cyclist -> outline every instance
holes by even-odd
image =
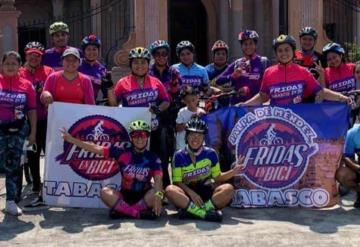
[[[229,48],[227,44],[223,41],[221,40],[217,40],[213,45],[211,50],[213,58],[213,63],[207,65],[205,68],[207,70],[208,76],[212,86],[216,86],[215,81],[211,81],[214,79],[224,71],[228,66],[228,62],[227,64],[228,58]]]
[[[25,56],[26,61],[23,67],[19,69],[20,76],[31,82],[35,89],[36,93],[36,97],[37,105],[36,109],[37,115],[37,131],[36,142],[37,148],[36,152],[27,152],[28,163],[24,167],[29,166],[32,179],[32,191],[36,193],[40,192],[41,183],[40,172],[40,154],[42,150],[45,154],[47,119],[47,111],[45,105],[42,104],[40,100],[40,96],[47,78],[53,71],[53,69],[47,66],[41,64],[44,51],[44,46],[40,43],[36,41],[32,41],[27,44],[24,50]]]
[[[64,70],[58,71],[51,74],[47,79],[42,93],[40,98],[42,102],[47,106],[54,101],[82,104],[95,104],[94,95],[92,84],[89,78],[78,71],[80,63],[80,56],[79,51],[75,48],[71,47],[66,49],[62,55],[62,58]]]
[[[128,130],[132,146],[130,149],[122,149],[116,146],[104,147],[88,142],[84,142],[71,136],[65,129],[61,129],[61,133],[64,140],[86,150],[106,157],[115,159],[119,166],[122,177],[121,184],[121,190],[117,191],[109,187],[104,187],[101,191],[101,198],[106,205],[110,208],[110,217],[114,218],[128,216],[135,218],[150,219],[154,219],[160,216],[162,208],[162,200],[164,196],[162,189],[162,177],[161,162],[157,156],[146,149],[150,132],[150,126],[145,122],[141,120],[131,122]],[[152,186],[151,181],[152,177],[154,180],[154,185]]]
[[[300,49],[295,51],[295,55],[294,62],[308,69],[313,74],[316,79],[318,79],[318,75],[319,76],[314,68],[315,68],[317,64],[321,63],[321,65],[325,66],[325,63],[323,63],[322,58],[322,54],[316,51],[315,48],[316,43],[318,35],[315,29],[311,27],[305,27],[300,30],[299,34],[300,42]]]
[[[296,43],[295,39],[289,35],[281,35],[273,41],[273,46],[278,63],[270,67],[265,71],[262,82],[260,92],[242,105],[257,105],[270,100],[270,104],[280,105],[297,103],[301,103],[305,97],[309,97],[313,94],[327,100],[331,100],[352,103],[351,99],[341,94],[322,87],[311,74],[308,70],[293,62],[294,54],[295,56]]]
[[[243,167],[242,160],[226,173],[221,173],[217,153],[211,148],[203,146],[204,141],[204,137],[208,130],[205,122],[198,118],[192,118],[186,125],[185,132],[186,130],[185,140],[187,145],[184,149],[177,151],[174,155],[172,171],[173,181],[174,185],[169,185],[166,189],[166,196],[175,206],[181,209],[179,213],[179,218],[188,217],[188,214],[209,221],[222,221],[222,214],[220,210],[230,202],[233,196],[234,190],[233,186],[226,182],[238,173]],[[223,183],[218,186],[217,183]]]
[[[21,65],[21,56],[15,51],[8,51],[3,55],[2,62],[2,70],[0,76],[0,166],[0,172],[5,174],[6,190],[6,201],[5,212],[17,216],[22,214],[22,209],[16,204],[20,201],[19,188],[19,182],[22,178],[22,174],[21,157],[25,140],[28,139],[30,146],[36,142],[36,123],[37,119],[36,112],[36,94],[31,82],[19,76],[19,69]],[[28,118],[30,125],[30,132],[29,125],[25,119]]]
[[[344,152],[343,161],[336,173],[336,178],[340,185],[344,186],[348,188],[357,192],[357,198],[354,204],[354,208],[360,208],[360,170],[359,159],[360,141],[360,124],[355,124],[352,128],[347,131],[344,148]]]
[[[238,59],[228,66],[228,67],[216,80],[216,84],[219,86],[223,86],[229,83],[237,91],[239,95],[235,97],[232,97],[231,102],[233,104],[246,101],[258,93],[260,89],[261,83],[265,69],[270,65],[270,61],[265,57],[259,56],[256,52],[257,44],[259,37],[258,33],[253,30],[245,30],[239,34],[238,39],[240,43],[242,52],[243,52],[244,56]]]
[[[44,54],[42,63],[45,65],[50,67],[54,69],[55,71],[62,70],[63,66],[62,65],[62,55],[65,50],[70,47],[68,44],[70,35],[69,34],[69,28],[67,24],[63,22],[59,21],[60,22],[55,22],[49,26],[49,32],[53,46],[52,48],[46,50]]]
[[[99,57],[99,51],[101,44],[100,40],[94,33],[84,37],[81,43],[81,48],[84,55],[82,59],[78,71],[88,76],[91,80],[94,92],[95,101],[98,97],[98,93],[101,88],[102,81],[106,74],[106,69],[104,65],[100,63],[98,59]],[[104,96],[107,97],[107,95]]]
[[[158,127],[159,115],[169,107],[169,98],[164,86],[157,78],[153,77],[148,74],[151,55],[148,49],[141,47],[137,47],[130,50],[129,55],[129,63],[131,70],[131,74],[120,79],[117,83],[114,89],[110,89],[108,94],[109,98],[109,104],[112,106],[117,106],[121,103],[123,107],[148,107],[150,104],[150,110],[152,113],[152,129],[150,141],[150,150],[161,157],[162,153],[161,146],[159,143]],[[170,179],[168,173],[168,162],[163,162],[163,174],[164,184],[170,183]]]
[[[206,69],[202,66],[196,63],[194,58],[195,54],[195,46],[189,41],[185,40],[178,43],[176,47],[176,53],[180,61],[180,63],[172,65],[172,67],[179,71],[182,79],[182,86],[188,85],[199,89],[204,92],[210,92],[209,87],[209,80],[208,75]]]
[[[169,163],[169,159],[171,159],[175,148],[174,145],[174,132],[176,115],[180,107],[179,92],[179,86],[181,83],[181,77],[179,72],[174,68],[168,66],[168,59],[170,51],[170,47],[167,41],[163,40],[156,40],[150,45],[149,49],[154,60],[154,64],[150,66],[149,75],[155,77],[161,81],[165,87],[168,93],[170,102],[169,108],[161,113],[159,117],[159,127],[154,135],[156,138],[155,142],[159,143],[162,151],[158,154],[163,163]],[[164,179],[164,186],[170,185],[170,180],[166,180],[167,176],[165,174]]]

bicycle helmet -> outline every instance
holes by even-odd
[[[275,51],[276,51],[279,45],[284,44],[289,44],[292,48],[294,52],[296,49],[296,41],[293,36],[289,35],[287,35],[281,34],[280,36],[273,40],[273,47]]]
[[[185,40],[180,42],[179,42],[176,47],[176,53],[178,57],[180,53],[183,49],[187,49],[190,50],[193,54],[195,50],[195,46],[189,41]]]
[[[82,50],[86,50],[84,49],[89,45],[93,45],[97,47],[98,49],[101,45],[101,42],[99,38],[95,35],[94,34],[90,34],[90,35],[84,37],[81,43],[81,46]]]
[[[170,51],[170,47],[167,41],[163,40],[158,40],[154,41],[149,47],[149,51],[150,49],[151,54],[154,54],[157,49],[164,48],[169,52]]]
[[[43,55],[45,49],[43,45],[39,42],[35,41],[30,41],[32,42],[27,43],[24,49],[25,54],[38,53],[36,54]]]
[[[144,131],[150,134],[151,130],[150,126],[144,121],[142,120],[136,120],[132,122],[131,122],[128,129],[129,133],[130,134],[136,131]]]
[[[344,55],[345,53],[345,51],[340,44],[336,43],[329,43],[324,46],[322,51],[324,56],[326,57],[327,53],[332,52],[336,53],[340,55]]]
[[[150,61],[151,57],[149,50],[143,47],[138,47],[131,49],[129,53],[129,59],[130,61],[136,58],[144,58],[149,61]]]
[[[315,29],[311,27],[305,27],[301,29],[299,33],[299,37],[301,38],[303,36],[307,35],[311,36],[316,40],[318,35]]]
[[[253,39],[256,44],[259,38],[259,36],[257,32],[253,30],[246,30],[244,31],[239,33],[238,38],[239,41],[242,42],[248,39]]]
[[[49,31],[50,35],[51,35],[57,32],[64,32],[69,33],[69,28],[67,24],[63,22],[59,21],[61,22],[54,22],[54,23],[50,25]]]
[[[221,40],[217,40],[213,45],[211,50],[213,53],[217,50],[222,49],[226,50],[227,54],[229,49],[229,48],[227,44],[223,41]]]
[[[187,122],[185,128],[186,134],[193,133],[200,133],[205,135],[207,133],[208,129],[207,125],[204,121],[197,117],[196,117],[194,118],[193,118]]]

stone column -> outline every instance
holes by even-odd
[[[57,18],[61,18],[63,16],[63,12],[64,0],[52,0],[53,13],[53,17]]]
[[[0,54],[2,54],[7,51],[12,50],[18,50],[18,32],[17,34],[18,17],[20,16],[21,12],[16,10],[14,6],[15,0],[0,0],[0,6],[1,4],[0,11],[1,20],[0,25]]]
[[[91,0],[90,3],[90,7],[93,11],[91,19],[91,30],[97,35],[101,35],[101,13],[99,10],[97,14],[96,11],[94,9],[101,5],[101,0]]]
[[[232,28],[230,34],[230,43],[229,45],[232,52],[230,59],[235,59],[241,56],[241,51],[238,40],[238,35],[240,31],[244,28],[243,25],[243,10],[244,12],[243,5],[243,0],[232,0],[231,3],[231,9],[230,9]]]
[[[323,28],[323,19],[324,21],[323,12],[323,0],[304,0],[300,1],[296,0],[288,0],[289,6],[289,34],[293,35],[298,41],[298,35],[301,28],[307,26],[311,26],[316,29],[319,35],[318,36],[316,47],[317,50],[321,50],[324,45],[330,41],[326,36],[326,34]]]

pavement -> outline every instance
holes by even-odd
[[[5,205],[4,177],[0,174],[0,246],[32,246],[36,247],[45,246],[142,246],[189,246],[193,247],[230,246],[318,246],[335,247],[342,246],[360,246],[360,210],[351,207],[356,194],[350,194],[345,197],[333,208],[318,210],[299,208],[240,209],[234,208],[227,208],[223,210],[224,220],[221,224],[201,221],[202,220],[179,220],[175,210],[171,206],[167,206],[162,217],[154,221],[126,219],[112,220],[108,218],[108,211],[104,209],[60,208],[50,208],[27,212],[19,217],[9,216],[2,211]],[[29,185],[25,189],[25,202],[31,200],[35,195],[28,195]]]

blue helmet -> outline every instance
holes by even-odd
[[[81,43],[81,46],[82,50],[86,50],[84,49],[89,45],[93,45],[99,48],[101,46],[101,42],[99,38],[95,35],[94,34],[90,34],[90,35],[84,37]]]
[[[327,54],[327,53],[332,52],[336,53],[340,55],[344,55],[345,53],[345,51],[340,44],[336,43],[328,43],[328,44],[324,46],[322,51],[324,56],[328,55]]]

